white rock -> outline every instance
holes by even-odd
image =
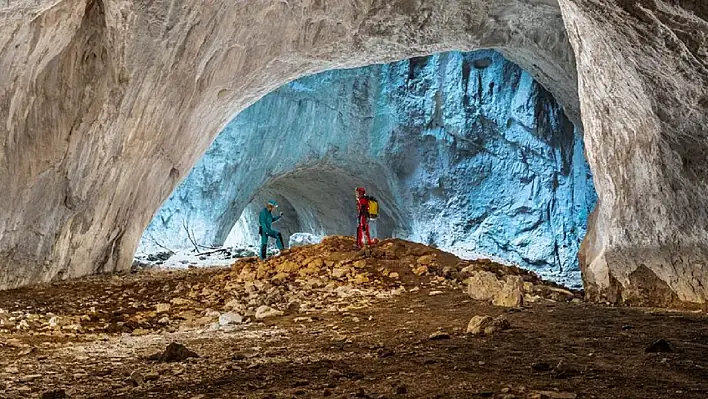
[[[219,320],[218,322],[220,326],[224,326],[232,324],[239,324],[243,322],[243,317],[239,314],[231,312],[227,312],[220,315]]]
[[[291,235],[289,239],[289,244],[288,242],[290,248],[302,246],[319,244],[322,241],[323,237],[314,234],[298,232]]]
[[[282,311],[277,310],[265,305],[258,307],[255,314],[255,318],[258,320],[262,320],[267,318],[280,316],[284,314]]]

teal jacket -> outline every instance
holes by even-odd
[[[271,212],[266,208],[264,207],[261,211],[259,215],[259,223],[262,230],[262,234],[273,234],[277,232],[272,228],[272,223],[278,221],[282,216],[273,216]]]

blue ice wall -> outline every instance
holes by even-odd
[[[303,78],[275,90],[237,116],[218,137],[212,147],[158,213],[144,234],[139,251],[155,251],[154,241],[173,248],[189,246],[185,226],[205,245],[221,245],[237,223],[232,235],[246,242],[253,234],[253,217],[264,199],[276,196],[288,211],[281,228],[287,233],[302,231],[324,234],[351,234],[353,227],[351,191],[355,185],[365,185],[381,199],[384,215],[378,223],[378,232],[432,244],[466,257],[490,257],[532,269],[549,278],[569,284],[580,285],[577,254],[596,197],[582,145],[582,131],[573,126],[550,94],[526,73],[492,50],[469,53],[449,53],[350,70],[335,70]]]

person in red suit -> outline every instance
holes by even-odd
[[[357,241],[356,248],[361,249],[364,244],[363,240],[365,235],[367,241],[367,245],[371,245],[372,243],[369,230],[369,204],[365,188],[361,187],[357,187],[355,191],[357,200]]]

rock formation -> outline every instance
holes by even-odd
[[[589,299],[636,304],[671,305],[680,301],[704,303],[708,294],[708,210],[707,179],[708,122],[708,3],[695,1],[620,1],[618,6],[608,1],[579,1],[559,0],[565,23],[576,54],[582,115],[588,159],[594,174],[599,199],[581,255],[584,282]]]
[[[464,54],[450,53],[351,70],[331,71],[303,78],[274,91],[238,115],[217,138],[205,155],[154,218],[143,238],[139,252],[164,251],[161,247],[193,249],[186,231],[202,245],[219,247],[225,241],[257,246],[258,213],[267,199],[276,198],[286,217],[276,225],[286,236],[303,231],[320,235],[354,234],[353,188],[362,184],[380,200],[382,216],[373,224],[379,237],[397,236],[433,245],[467,257],[493,257],[522,266],[566,284],[581,284],[576,254],[596,197],[583,153],[582,138],[547,91],[522,70],[491,50]]]
[[[0,288],[36,282],[128,268],[141,234],[158,208],[232,117],[270,91],[298,77],[333,68],[352,67],[451,50],[500,48],[505,56],[527,70],[557,98],[574,121],[582,120],[587,151],[599,200],[581,256],[587,293],[591,299],[647,304],[705,301],[708,291],[708,256],[706,169],[708,106],[707,5],[698,0],[622,0],[368,1],[164,2],[139,3],[114,0],[66,1],[24,0],[2,4],[0,11],[0,118],[3,122],[0,134]]]

